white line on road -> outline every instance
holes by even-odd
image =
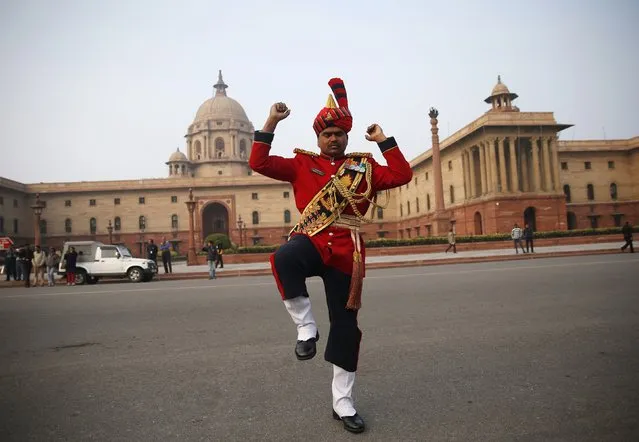
[[[559,264],[537,265],[528,265],[520,266],[514,265],[505,267],[431,272],[405,273],[395,275],[373,276],[367,276],[364,280],[369,280],[384,279],[384,280],[410,277],[433,276],[442,276],[516,270],[541,269],[548,268],[571,267],[593,265],[605,265],[631,263],[638,263],[639,259],[631,259],[629,260],[596,261],[586,262],[578,262]],[[147,288],[107,290],[85,291],[77,291],[46,293],[31,293],[15,294],[4,296],[0,296],[0,300],[63,296],[72,295],[84,295],[125,294],[139,292],[146,292],[167,291],[167,286]],[[201,290],[234,288],[275,286],[274,282],[268,281],[269,282],[253,283],[210,285],[194,286],[181,286],[178,290]],[[314,278],[308,282],[315,283],[322,282],[318,279]],[[378,270],[388,270],[386,269],[375,269]]]

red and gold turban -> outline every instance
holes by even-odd
[[[319,112],[314,121],[313,127],[317,136],[328,127],[337,127],[343,130],[347,133],[352,129],[352,116],[348,108],[348,100],[343,80],[339,78],[332,78],[328,83],[332,90],[339,107],[336,106],[333,96],[329,94],[328,100],[326,106]]]

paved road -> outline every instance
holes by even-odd
[[[356,389],[357,406],[369,425],[366,434],[350,436],[330,415],[330,366],[320,357],[301,363],[293,356],[294,332],[270,277],[235,278],[74,287],[2,289],[0,299],[0,441],[60,440],[141,441],[208,440],[214,441],[361,440],[388,441],[639,441],[639,258],[628,254],[369,271],[365,287],[364,306],[360,316],[364,337]],[[321,333],[327,334],[327,318],[321,283],[313,279],[309,284]]]

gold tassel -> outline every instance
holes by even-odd
[[[353,254],[353,268],[350,285],[348,301],[346,305],[347,309],[356,311],[360,309],[362,304],[361,299],[363,284],[363,278],[362,271],[363,265],[360,252],[355,251]]]
[[[349,291],[349,295],[346,307],[347,309],[356,311],[360,309],[362,304],[361,297],[362,296],[364,263],[362,261],[361,248],[360,244],[359,231],[355,229],[351,231],[351,236],[354,244],[353,261],[353,266]]]

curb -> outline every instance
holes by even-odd
[[[366,269],[376,269],[410,267],[420,267],[451,264],[462,264],[486,262],[493,262],[521,260],[528,260],[577,256],[620,254],[619,250],[611,249],[603,250],[579,251],[554,252],[507,255],[500,255],[480,257],[457,258],[443,259],[423,259],[407,261],[368,263]],[[194,273],[160,274],[152,281],[155,282],[200,279],[208,279],[208,272],[192,272]],[[272,274],[270,268],[263,269],[237,270],[230,270],[222,273],[218,273],[217,277],[222,278],[248,276],[266,276]],[[18,287],[23,286],[23,281],[9,281],[11,282],[0,281],[0,288],[5,287]],[[99,284],[107,284],[125,282],[129,282],[122,279],[108,279],[99,281]]]

